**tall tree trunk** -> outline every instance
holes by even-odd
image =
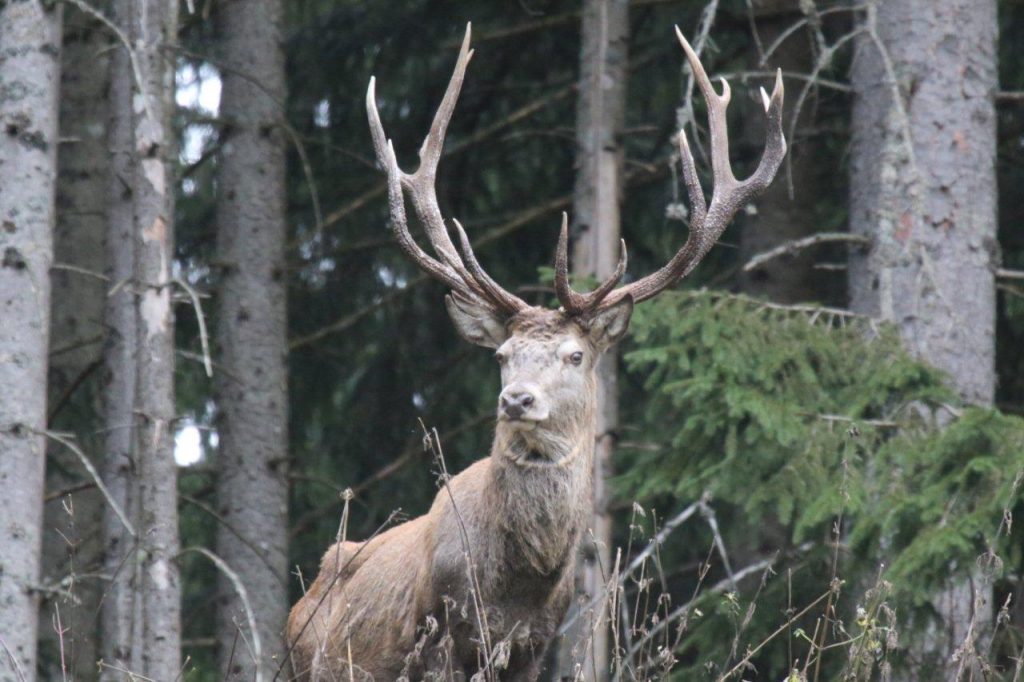
[[[0,3],[0,263],[0,387],[0,566],[0,675],[5,679],[35,679],[38,623],[43,485],[44,478],[50,289],[55,202],[60,40],[60,8],[40,0]]]
[[[912,352],[947,372],[953,385],[969,403],[991,404],[994,396],[994,331],[995,303],[993,271],[996,248],[995,112],[997,12],[995,0],[888,0],[869,5],[866,33],[859,42],[852,72],[855,93],[851,155],[851,231],[871,237],[871,249],[850,259],[850,296],[853,309],[893,321]],[[934,599],[946,627],[931,647],[943,662],[964,641],[975,606],[974,589],[985,589],[970,578],[970,566],[955,566],[955,584]],[[988,605],[977,615],[979,628],[988,625]]]
[[[134,295],[134,224],[132,190],[134,183],[134,164],[131,105],[134,77],[127,50],[118,43],[110,53],[109,115],[107,133],[110,163],[105,196],[107,201],[107,272],[112,292],[106,299],[104,315],[108,331],[103,357],[104,386],[103,399],[105,457],[102,463],[102,477],[113,499],[132,521],[137,518],[136,508],[134,440],[137,329]],[[123,675],[116,670],[142,670],[141,651],[132,647],[140,637],[133,635],[133,624],[140,624],[135,616],[136,564],[134,560],[135,538],[109,504],[104,509],[104,571],[110,578],[101,612],[102,659],[110,666],[101,670],[101,680],[120,680]],[[131,21],[131,3],[126,0],[112,2],[114,21],[126,31]]]
[[[97,378],[105,334],[103,311],[107,285],[98,275],[105,271],[106,217],[105,187],[109,157],[106,144],[108,70],[106,52],[110,43],[104,26],[70,6],[65,10],[61,66],[60,125],[62,142],[58,150],[57,212],[54,239],[54,261],[80,270],[55,269],[52,274],[51,352],[49,374],[49,416],[53,429],[74,433],[77,443],[88,453],[102,453],[95,437],[99,414]],[[43,561],[47,583],[71,576],[70,594],[43,604],[41,619],[48,624],[59,610],[63,635],[46,626],[40,632],[41,649],[55,653],[64,646],[66,674],[79,681],[95,680],[99,641],[98,614],[105,586],[92,576],[102,575],[101,525],[103,500],[98,490],[92,488],[58,497],[45,504]],[[53,442],[48,448],[47,491],[61,490],[90,479],[73,453],[62,445]],[[61,657],[56,654],[47,673],[49,679],[61,678]]]
[[[286,283],[284,259],[285,223],[285,148],[281,124],[285,88],[281,0],[223,0],[218,7],[218,25],[224,48],[223,92],[221,110],[224,126],[218,172],[218,260],[222,267],[216,333],[221,371],[216,374],[216,401],[218,412],[218,509],[224,523],[217,528],[217,551],[240,577],[257,622],[263,679],[270,679],[284,652],[283,631],[288,613],[287,517],[288,497],[287,465]],[[259,680],[257,666],[236,640],[254,641],[243,604],[231,580],[221,576],[217,634],[225,679]]]
[[[612,274],[618,261],[620,244],[620,208],[623,165],[622,130],[624,126],[629,32],[629,4],[627,0],[585,0],[583,10],[580,74],[576,129],[577,173],[573,204],[573,274],[603,280]],[[598,397],[593,479],[594,483],[593,514],[583,544],[577,579],[577,607],[605,593],[612,568],[612,528],[607,481],[613,470],[612,458],[618,425],[617,354],[606,353],[598,366]],[[577,675],[596,681],[609,678],[608,602],[601,602],[593,613],[583,612],[563,641],[559,656],[559,676],[577,680]]]
[[[170,128],[174,89],[173,52],[168,48],[176,42],[177,0],[134,0],[130,32],[140,73],[133,97],[133,147],[134,275],[137,315],[137,372],[135,396],[139,537],[141,548],[137,599],[141,599],[141,640],[132,648],[141,649],[142,674],[158,680],[174,680],[180,673],[180,589],[177,556],[179,549],[177,506],[176,466],[173,454],[174,402],[174,329],[171,303],[172,285],[174,182],[169,166],[174,152]]]

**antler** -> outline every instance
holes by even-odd
[[[737,211],[765,189],[772,181],[786,152],[786,143],[782,129],[782,111],[784,92],[781,70],[777,71],[774,87],[770,98],[762,87],[761,95],[768,121],[765,148],[757,168],[748,179],[739,182],[734,176],[729,159],[729,145],[726,113],[731,94],[727,80],[722,79],[722,96],[716,93],[697,56],[677,26],[675,31],[707,104],[711,144],[712,169],[714,186],[710,205],[706,204],[685,132],[679,130],[678,141],[683,175],[691,205],[690,230],[685,244],[664,267],[636,281],[612,290],[625,268],[625,247],[623,243],[619,265],[613,275],[592,292],[583,294],[573,291],[568,281],[567,252],[567,231],[564,214],[562,232],[556,259],[556,292],[564,309],[573,314],[584,314],[608,307],[628,295],[638,302],[651,298],[687,275],[704,257],[723,232]]]
[[[462,258],[452,243],[439,208],[435,185],[437,168],[442,151],[445,134],[461,89],[466,69],[473,52],[470,48],[471,24],[467,24],[465,35],[453,73],[429,131],[419,151],[420,165],[414,174],[407,174],[400,169],[391,141],[386,137],[375,100],[375,78],[371,78],[367,93],[366,105],[376,156],[388,175],[388,193],[392,229],[400,246],[419,267],[451,288],[454,293],[511,316],[526,307],[526,303],[501,287],[480,267],[462,227],[456,222],[462,249]],[[428,254],[418,245],[409,232],[405,208],[404,192],[408,193],[418,220],[423,225],[436,258]]]

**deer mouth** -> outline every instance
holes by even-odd
[[[499,418],[499,421],[503,422],[517,430],[526,431],[533,431],[542,420],[524,415],[513,417],[503,413]]]

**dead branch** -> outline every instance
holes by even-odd
[[[785,255],[793,255],[799,251],[822,243],[841,242],[864,244],[870,244],[870,239],[866,236],[848,233],[820,233],[784,243],[768,251],[755,255],[742,268],[742,272],[749,272],[762,266],[766,263]]]

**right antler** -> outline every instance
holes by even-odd
[[[625,267],[625,244],[615,274],[591,293],[583,294],[573,291],[568,282],[567,234],[564,223],[556,259],[556,292],[564,308],[572,314],[585,315],[610,306],[628,295],[638,302],[651,298],[687,275],[703,258],[725,229],[737,211],[765,189],[772,181],[786,152],[786,144],[782,129],[782,110],[784,94],[781,70],[777,71],[773,92],[770,98],[762,87],[761,94],[768,120],[765,148],[757,169],[749,178],[741,182],[735,178],[730,165],[726,111],[731,95],[727,80],[722,79],[723,95],[716,93],[697,56],[677,26],[675,30],[679,41],[686,54],[695,78],[707,103],[711,143],[712,168],[714,184],[710,207],[706,203],[684,130],[679,130],[678,141],[683,175],[691,205],[690,230],[685,244],[664,267],[636,281],[612,290]]]
[[[420,165],[415,173],[409,175],[400,169],[390,140],[386,138],[375,100],[375,78],[371,78],[366,103],[377,160],[384,166],[388,177],[389,205],[393,231],[401,247],[420,268],[449,286],[454,294],[508,315],[512,315],[526,307],[526,303],[497,284],[479,265],[463,229],[457,221],[453,221],[459,233],[463,256],[459,255],[449,236],[440,211],[435,188],[436,174],[446,131],[462,86],[466,68],[473,53],[469,48],[472,25],[468,24],[452,77],[419,153]],[[403,190],[408,192],[418,219],[422,224],[437,258],[430,256],[415,242],[408,229],[404,201]]]

